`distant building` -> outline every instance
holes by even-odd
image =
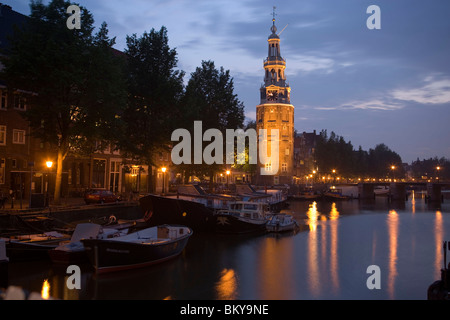
[[[270,129],[278,129],[279,134],[278,141],[279,145],[278,164],[278,172],[270,175],[258,175],[257,184],[292,184],[294,173],[294,107],[290,102],[290,93],[291,89],[286,80],[285,72],[286,62],[281,56],[280,49],[280,40],[275,23],[275,18],[273,18],[273,24],[271,28],[272,33],[268,36],[268,56],[264,61],[264,71],[265,69],[264,83],[260,90],[260,103],[256,108],[256,118],[257,132],[259,133],[261,129],[267,129],[267,141],[268,151],[271,147],[270,145],[275,137]],[[274,170],[272,163],[263,163],[259,162],[259,168],[268,172]],[[259,144],[260,148],[263,137],[259,135]]]
[[[315,154],[316,146],[319,136],[316,132],[316,129],[311,133],[307,133],[305,132],[296,134],[294,140],[294,179],[296,183],[304,182],[306,176],[310,174],[315,170],[317,170],[317,165],[315,159]]]

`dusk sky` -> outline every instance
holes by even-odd
[[[190,73],[205,60],[213,60],[217,68],[221,66],[230,70],[239,99],[244,103],[247,118],[254,120],[264,74],[263,61],[267,55],[267,41],[272,23],[272,7],[276,6],[276,24],[279,32],[288,25],[281,35],[281,54],[286,60],[286,76],[291,88],[291,102],[295,107],[295,127],[298,132],[326,129],[342,136],[354,146],[369,150],[381,142],[400,154],[404,162],[437,156],[450,158],[450,0],[263,0],[185,0],[129,0],[125,1],[105,0],[76,0],[93,14],[96,27],[106,20],[111,35],[116,37],[116,49],[125,50],[126,36],[136,33],[139,37],[145,31],[167,27],[170,47],[177,50],[180,68],[186,72],[185,81],[189,81]],[[378,5],[381,10],[381,30],[368,30],[366,20],[372,15],[365,12],[370,5]],[[20,13],[30,14],[29,0],[0,0]]]

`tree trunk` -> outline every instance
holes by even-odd
[[[209,192],[212,193],[214,193],[215,192],[214,187],[214,180],[213,182],[214,176],[214,172],[212,169],[210,172]]]
[[[62,174],[63,167],[64,153],[59,147],[58,152],[56,168],[55,190],[54,193],[54,204],[58,205],[62,202],[60,201],[61,195]]]

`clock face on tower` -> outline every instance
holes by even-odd
[[[268,90],[267,99],[269,101],[276,101],[278,97],[278,92],[275,90]]]

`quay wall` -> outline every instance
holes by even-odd
[[[137,202],[135,203],[123,203],[107,205],[93,205],[70,208],[65,209],[51,210],[29,212],[25,211],[5,212],[0,213],[0,234],[5,230],[15,229],[25,225],[32,225],[39,229],[47,229],[48,227],[63,228],[71,224],[75,224],[79,222],[99,222],[103,219],[107,222],[110,216],[114,216],[118,222],[119,219],[127,220],[131,220],[143,218],[143,214],[141,209]]]

